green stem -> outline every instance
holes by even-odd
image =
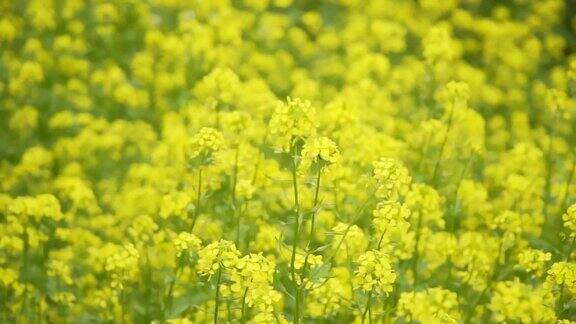
[[[368,297],[366,306],[365,310],[362,315],[362,319],[361,322],[364,323],[365,321],[366,316],[370,310],[371,306],[372,296],[372,290],[368,293]],[[369,321],[371,324],[371,316],[369,316]]]
[[[311,223],[310,233],[308,238],[308,242],[306,248],[307,251],[308,251],[313,242],[313,238],[315,223],[315,215],[316,211],[314,210],[312,214]],[[321,169],[319,169],[317,178],[316,185],[314,200],[314,208],[317,206],[318,202],[320,183],[321,173]],[[307,270],[309,257],[309,255],[307,252],[305,259],[302,269],[303,278]],[[302,295],[303,300],[304,299],[304,295]],[[302,289],[303,291],[303,286]]]
[[[569,191],[571,183],[573,180],[576,170],[576,158],[573,157],[572,166],[571,170],[569,174],[568,180],[567,180],[564,192],[562,202],[560,205],[560,212],[563,213],[566,208],[566,203],[569,195]]]
[[[37,322],[38,324],[42,324],[42,304],[43,296],[41,293],[40,295],[37,306],[37,311],[38,313],[37,318]]]
[[[556,127],[558,116],[555,112],[552,118],[552,123],[549,128],[550,128],[548,144],[546,156],[547,162],[545,190],[545,197],[543,209],[543,213],[545,218],[549,220],[548,213],[548,207],[551,196],[552,177],[553,161],[553,141],[555,134]]]
[[[202,177],[202,167],[200,167],[198,173],[198,182],[197,193],[196,206],[192,223],[190,231],[192,233],[200,213],[201,207],[201,197]]]
[[[297,287],[296,295],[299,301],[298,305],[303,305],[301,306],[297,306],[298,308],[298,313],[296,314],[300,314],[298,320],[300,320],[300,316],[304,316],[305,314],[305,289],[304,285]],[[301,276],[302,280],[307,277],[308,273],[308,264],[310,253],[307,252],[305,257],[304,264],[301,271]]]
[[[163,310],[162,314],[163,318],[163,321],[165,321],[166,313],[171,307],[172,306],[173,298],[173,293],[176,281],[182,269],[182,256],[178,258],[178,262],[174,278],[170,283],[166,299],[166,303]]]
[[[348,225],[344,231],[342,235],[342,237],[337,245],[335,250],[331,257],[330,257],[328,262],[329,262],[334,259],[337,254],[339,251],[345,239],[351,228],[354,224],[361,216],[364,210],[370,201],[374,198],[374,194],[376,191],[375,189],[364,202],[354,213],[356,216]]]
[[[122,286],[120,294],[120,308],[121,313],[120,320],[121,324],[124,324],[125,322],[125,316],[124,299],[124,289]]]
[[[314,197],[314,201],[313,205],[315,209],[316,208],[318,204],[320,188],[322,169],[321,167],[318,171],[318,176],[317,174],[315,193]],[[309,240],[309,245],[310,245],[313,239],[313,235],[315,226],[315,220],[316,210],[313,211],[311,218],[311,224]]]
[[[236,191],[238,175],[238,169],[239,151],[239,147],[237,147],[235,151],[235,161],[233,175],[232,189],[231,191],[232,199],[235,206],[236,203]]]
[[[556,309],[555,311],[557,315],[557,316],[561,317],[563,312],[564,304],[564,284],[562,284],[560,288],[560,292],[558,300],[556,305]]]
[[[432,183],[434,184],[437,178],[444,152],[448,139],[450,131],[452,127],[454,111],[454,104],[451,105],[451,106],[449,118],[447,127],[443,141],[441,144],[439,155],[434,167],[431,182]]]
[[[425,156],[428,149],[429,141],[429,140],[432,136],[428,135],[430,136],[426,136],[424,143],[420,149],[419,152],[419,156],[418,161],[416,164],[415,169],[418,174],[420,173],[424,159]]]
[[[232,316],[231,305],[231,301],[229,298],[226,302],[227,308],[227,323],[231,323],[232,321]]]
[[[252,178],[251,183],[254,187],[256,185],[256,181],[258,177],[258,174],[262,159],[262,154],[257,154],[255,166],[254,164],[254,172]],[[268,131],[264,136],[260,145],[263,147],[265,146],[267,139],[268,135]]]
[[[218,129],[220,128],[220,108],[218,103],[216,103],[215,110],[216,116],[215,125],[216,123],[215,128]]]
[[[153,284],[152,279],[152,268],[150,258],[150,253],[149,248],[147,245],[145,249],[146,263],[145,285],[146,289],[145,314],[146,322],[151,321],[151,305]]]
[[[414,255],[412,269],[414,277],[414,282],[413,289],[415,292],[418,284],[418,273],[419,251],[420,231],[422,220],[422,214],[420,213],[419,212],[418,217],[415,240]]]
[[[222,265],[219,265],[218,273],[217,275],[216,290],[215,297],[214,316],[214,322],[212,323],[217,324],[218,322],[219,306],[220,288],[220,284],[222,272]]]
[[[297,171],[296,158],[294,158],[292,170],[292,175],[294,198],[294,208],[295,216],[293,232],[294,237],[293,240],[293,245],[290,266],[292,279],[296,285],[295,260],[296,254],[299,238],[299,221],[300,213],[299,196],[297,180]]]
[[[377,250],[380,250],[382,242],[386,232],[387,232],[386,229],[385,229],[381,235],[377,246]]]
[[[451,214],[450,217],[450,223],[451,232],[455,233],[459,226],[457,223],[456,208],[458,204],[458,196],[460,189],[461,184],[472,162],[475,155],[473,150],[470,156],[467,160],[465,165],[460,175],[454,195],[453,201],[450,207]]]
[[[241,227],[241,222],[242,214],[240,210],[237,210],[235,207],[235,212],[237,221],[236,228],[237,226],[236,233],[236,245],[239,250],[242,250],[240,245]]]
[[[293,153],[292,166],[291,170],[294,200],[294,212],[295,216],[293,230],[293,243],[290,264],[290,268],[291,278],[293,282],[295,291],[295,306],[294,323],[297,324],[300,322],[300,302],[299,285],[297,281],[296,274],[295,262],[297,249],[299,241],[300,223],[300,206],[298,186],[297,176],[298,154],[296,147],[296,143],[293,143],[291,152]]]
[[[295,301],[295,306],[294,323],[296,324],[300,323],[300,291],[299,287],[296,288]]]
[[[244,324],[246,321],[245,322],[246,304],[246,299],[248,291],[248,288],[245,288],[245,289],[242,300],[241,317],[241,324]]]
[[[576,237],[573,237],[571,240],[571,242],[568,247],[568,251],[565,258],[566,262],[570,262],[573,249],[575,244],[576,238]]]
[[[22,239],[24,243],[24,249],[23,249],[21,265],[20,272],[23,273],[28,266],[28,260],[29,246],[28,233],[25,229],[22,234]],[[28,290],[25,284],[24,287],[24,291],[22,297],[21,296],[22,302],[22,307],[20,311],[20,317],[28,318]],[[27,283],[27,279],[23,282]]]
[[[239,149],[239,145],[235,151],[235,159],[233,175],[232,189],[231,192],[233,207],[234,213],[237,219],[236,238],[236,246],[240,249],[241,215],[238,211],[237,201],[236,196],[236,192],[238,177],[238,169]]]
[[[498,272],[498,266],[500,257],[502,254],[502,248],[503,244],[501,242],[499,247],[498,252],[492,273],[488,279],[485,287],[473,302],[472,306],[464,317],[463,324],[468,324],[472,318],[474,312],[483,296],[485,295],[493,281],[497,278]]]
[[[124,324],[125,322],[125,290],[124,283],[123,281],[122,286],[120,292],[120,302],[121,310],[120,308],[121,313],[121,317],[120,320],[121,324]],[[122,270],[121,275],[121,280],[124,281],[125,275],[125,270]]]

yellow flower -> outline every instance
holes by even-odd
[[[557,319],[554,313],[554,299],[552,295],[544,289],[538,288],[534,289],[529,285],[516,281],[506,281],[497,283],[489,305],[490,310],[494,313],[496,320],[500,322],[513,321],[538,323],[553,322]]]
[[[315,138],[309,140],[305,143],[301,152],[302,160],[307,161],[312,161],[311,163],[319,161],[322,161],[330,164],[338,162],[340,157],[340,153],[336,145],[333,141],[326,137],[321,137]]]
[[[278,102],[269,124],[270,130],[275,139],[275,143],[283,152],[288,152],[293,149],[294,141],[300,139],[305,139],[315,134],[316,129],[315,110],[310,101],[305,101],[299,98],[291,99],[289,96],[286,103],[282,102]]]
[[[424,49],[424,57],[429,64],[434,65],[440,62],[451,61],[455,56],[454,50],[451,37],[450,32],[446,26],[433,26],[428,32],[423,41]]]
[[[429,288],[424,291],[414,292],[405,292],[401,294],[398,303],[398,315],[403,317],[409,321],[414,321],[439,324],[457,322],[460,318],[458,295],[454,292],[438,287],[433,288]]]
[[[518,258],[518,266],[526,270],[534,273],[539,276],[543,274],[545,269],[546,263],[551,260],[552,254],[548,252],[544,252],[539,250],[533,249],[524,249],[519,253]]]
[[[390,158],[381,158],[381,159],[373,163],[374,169],[374,177],[378,185],[377,196],[392,201],[397,200],[401,193],[405,192],[412,180],[406,168],[399,162]]]
[[[213,154],[219,151],[225,147],[225,141],[221,132],[213,128],[207,127],[202,127],[200,131],[191,138],[188,144],[187,153],[188,158],[192,160],[199,159],[199,164],[209,164],[213,162]]]
[[[576,294],[576,264],[567,262],[555,262],[547,272],[546,283],[556,290],[566,288],[568,292],[572,294]]]
[[[238,262],[240,256],[240,252],[236,248],[234,243],[225,240],[221,240],[209,244],[198,251],[198,257],[197,272],[202,276],[207,276],[209,278],[221,269],[225,270],[229,270],[234,268]]]
[[[562,218],[564,226],[570,233],[570,236],[573,240],[576,239],[576,204],[572,204],[567,210],[565,214],[563,214]]]
[[[177,257],[180,258],[185,251],[186,253],[197,252],[201,246],[201,241],[198,237],[193,234],[186,232],[181,232],[173,241],[175,247],[177,252]]]
[[[138,265],[140,254],[133,244],[126,244],[126,245],[119,247],[116,252],[106,259],[105,266],[105,270],[110,273],[112,279],[111,286],[114,289],[123,290],[126,282],[135,279],[138,272]]]
[[[356,261],[358,268],[354,273],[354,277],[353,281],[356,288],[368,292],[373,292],[377,294],[387,294],[393,291],[393,285],[396,280],[396,273],[392,267],[390,259],[388,255],[380,251],[374,250],[366,252],[358,257]]]

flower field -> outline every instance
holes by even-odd
[[[443,323],[576,323],[576,2],[559,0],[56,0],[0,1],[0,323]]]

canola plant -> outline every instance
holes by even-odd
[[[576,23],[574,2],[561,0],[74,0],[0,1],[0,323],[567,323],[576,321]]]

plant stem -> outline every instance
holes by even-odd
[[[190,231],[192,233],[200,213],[201,207],[201,197],[202,177],[202,167],[200,167],[198,173],[198,183],[197,192],[196,207],[194,213],[193,219]]]
[[[253,186],[256,185],[256,181],[258,176],[258,172],[261,164],[262,158],[262,154],[257,154],[255,166],[254,164],[254,172],[252,178],[251,183]],[[264,146],[266,143],[268,135],[268,133],[267,131],[262,140],[261,145],[262,146]]]
[[[175,280],[171,281],[166,299],[166,304],[162,313],[163,318],[164,320],[166,316],[166,312],[171,308],[173,300],[173,292],[175,285],[177,279],[182,269],[182,257],[179,257],[174,279]]]
[[[380,250],[382,242],[383,242],[383,239],[387,231],[386,232],[386,228],[381,235],[381,236],[378,243],[377,248],[379,250]]]
[[[367,314],[370,310],[371,306],[372,294],[372,289],[368,294],[368,298],[365,310],[362,315],[362,319],[361,322],[364,323]],[[369,316],[369,321],[371,324],[371,316]]]
[[[546,220],[550,221],[548,215],[548,206],[550,201],[551,195],[552,178],[553,160],[553,141],[555,134],[556,126],[558,118],[557,113],[553,113],[552,120],[552,124],[549,126],[550,130],[548,140],[548,145],[546,155],[547,164],[546,167],[546,175],[545,192],[543,210],[543,214]]]
[[[293,246],[290,266],[292,279],[296,285],[295,261],[296,253],[299,237],[299,224],[300,212],[299,197],[297,179],[297,171],[296,158],[294,158],[292,170],[292,175],[294,198],[294,210],[295,214],[293,238]]]
[[[573,237],[569,246],[568,253],[566,255],[566,262],[570,262],[571,260],[572,252],[575,244],[576,238],[576,237]]]
[[[341,247],[345,239],[351,228],[354,224],[360,217],[365,208],[368,204],[374,197],[374,192],[375,194],[376,190],[373,190],[369,197],[364,201],[364,202],[355,212],[356,217],[349,223],[347,227],[344,231],[340,240],[334,252],[331,257],[330,257],[328,262],[329,262],[334,259]]]
[[[226,302],[227,308],[227,323],[231,323],[232,321],[231,303],[231,301],[229,298]]]
[[[432,183],[434,184],[437,178],[444,152],[448,139],[451,128],[452,128],[454,111],[454,104],[451,105],[451,106],[448,123],[446,131],[444,137],[443,141],[441,144],[439,155],[434,167],[431,182]]]
[[[413,263],[412,265],[412,269],[414,277],[414,280],[413,291],[417,291],[416,290],[418,283],[418,271],[419,251],[420,231],[422,220],[422,214],[420,213],[419,212],[418,217],[416,232]]]
[[[222,272],[222,265],[219,265],[218,273],[217,275],[216,290],[215,297],[214,316],[214,322],[212,323],[216,324],[218,323],[219,303],[220,288],[220,284]]]
[[[565,188],[562,201],[560,205],[560,212],[563,213],[566,208],[566,202],[568,198],[569,194],[570,185],[573,180],[576,170],[576,158],[573,157],[572,166]]]
[[[124,300],[124,288],[121,288],[120,297],[120,309],[121,313],[120,320],[121,324],[124,324],[125,322],[125,317]]]
[[[238,169],[239,149],[239,145],[235,151],[235,159],[233,175],[232,189],[231,192],[233,207],[234,213],[237,219],[236,238],[236,246],[240,249],[241,215],[238,211],[237,201],[236,196],[236,191],[238,179]]]
[[[468,324],[474,314],[474,312],[480,301],[489,288],[492,283],[496,278],[498,274],[498,266],[500,257],[502,254],[502,248],[503,244],[501,242],[499,247],[498,252],[492,273],[488,279],[485,287],[473,302],[472,306],[464,317],[463,320],[463,324]]]
[[[237,221],[236,228],[237,226],[236,233],[236,245],[239,250],[242,250],[240,245],[241,227],[241,220],[242,214],[240,210],[237,210],[235,207],[234,212],[235,210],[234,215],[235,213]]]
[[[292,169],[291,167],[294,201],[294,212],[295,216],[293,230],[293,242],[290,265],[291,278],[293,282],[295,291],[295,306],[294,323],[297,324],[300,322],[300,302],[299,285],[297,281],[296,274],[295,262],[297,249],[299,241],[300,221],[300,207],[297,175],[298,157],[299,155],[296,147],[296,143],[293,143],[291,152],[293,153],[292,162]]]
[[[315,215],[316,211],[313,211],[311,221],[311,226],[307,244],[306,249],[308,251],[313,241],[314,228],[315,220]],[[320,184],[321,174],[322,169],[319,169],[317,178],[316,185],[314,200],[314,208],[317,206],[318,202]],[[307,252],[302,270],[303,277],[306,272],[308,267],[309,253]],[[302,299],[306,298],[305,297],[304,292],[304,287],[301,287]]]
[[[41,293],[40,295],[37,306],[37,313],[38,311],[37,319],[37,323],[40,324],[42,323],[42,304],[43,296]]]
[[[231,191],[232,199],[235,206],[236,203],[236,191],[238,175],[238,170],[239,150],[239,146],[238,146],[235,151],[235,158],[233,174],[232,190]]]
[[[558,299],[555,312],[556,312],[557,316],[561,317],[563,312],[564,302],[564,284],[562,284],[560,288],[559,298]]]
[[[145,296],[146,294],[145,308],[145,316],[146,322],[151,321],[151,310],[150,312],[151,305],[153,284],[152,279],[152,268],[150,258],[150,249],[148,245],[145,247],[146,265],[145,283],[146,289]]]
[[[450,228],[452,233],[456,233],[456,232],[459,227],[459,222],[457,225],[457,218],[455,214],[456,212],[456,208],[458,204],[458,195],[460,191],[460,187],[469,168],[475,156],[474,150],[470,155],[466,162],[458,180],[454,195],[453,201],[450,207],[450,214],[449,212],[450,217],[449,222]]]
[[[314,199],[313,208],[316,208],[318,204],[319,194],[320,190],[321,176],[322,172],[322,168],[321,167],[318,171],[318,175],[317,175],[315,192]],[[309,239],[309,245],[312,243],[314,230],[315,226],[315,220],[316,210],[313,211],[311,218],[311,223]]]
[[[245,315],[246,303],[246,299],[248,291],[248,288],[245,288],[245,289],[242,300],[241,317],[241,324],[244,324],[245,322]]]
[[[300,323],[300,291],[299,287],[296,287],[295,302],[295,306],[294,323],[296,324]]]

